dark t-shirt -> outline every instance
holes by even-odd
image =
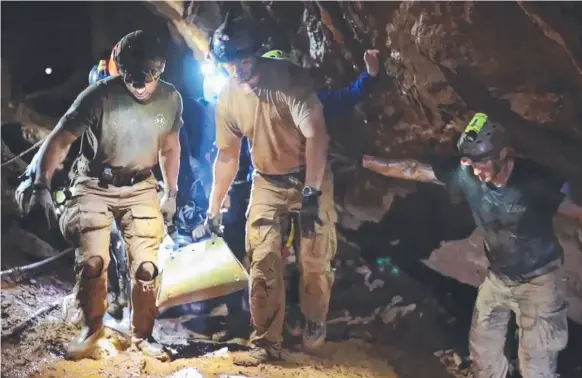
[[[61,128],[78,136],[84,135],[91,146],[91,154],[83,152],[86,158],[95,165],[103,165],[119,168],[121,172],[131,173],[154,167],[158,161],[158,153],[161,146],[161,138],[172,132],[178,131],[182,126],[182,98],[173,85],[160,80],[155,92],[147,102],[141,104],[129,93],[121,77],[111,77],[93,84],[82,92],[59,122]]]
[[[558,177],[549,169],[529,160],[517,159],[507,185],[499,188],[483,183],[473,174],[472,167],[461,165],[458,158],[449,158],[432,161],[432,166],[437,178],[452,189],[463,192],[471,208],[475,222],[484,234],[485,249],[491,268],[494,272],[516,280],[531,278],[531,274],[563,256],[563,251],[553,231],[553,218],[564,196],[561,190],[564,181]]]

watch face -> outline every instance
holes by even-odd
[[[302,194],[305,196],[309,196],[312,192],[312,188],[308,187],[304,187],[306,188],[303,188]]]

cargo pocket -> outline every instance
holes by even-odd
[[[80,203],[77,201],[70,201],[64,210],[59,220],[59,227],[65,239],[76,247],[80,247],[80,238],[83,233],[106,228],[109,226],[110,221],[107,215],[107,208],[105,204],[92,202],[84,203]]]
[[[105,228],[110,226],[111,221],[107,215],[107,207],[104,203],[91,202],[79,204],[79,230],[82,234],[88,232]]]
[[[565,348],[568,341],[567,304],[564,300],[548,299],[546,304],[542,299],[542,303],[534,304],[527,306],[520,306],[520,312],[517,316],[520,338],[520,344],[523,349],[527,351],[545,351],[558,352]],[[536,301],[536,299],[531,300]]]
[[[131,209],[134,235],[143,238],[154,238],[162,241],[164,234],[164,225],[161,211],[155,207],[149,206],[133,206]]]

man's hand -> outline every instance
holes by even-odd
[[[367,50],[364,55],[364,59],[366,66],[368,74],[373,77],[377,76],[379,72],[379,50]]]
[[[173,218],[176,212],[177,205],[176,204],[177,190],[165,190],[160,203],[161,210],[164,218],[164,221],[168,224],[172,223]]]
[[[207,215],[204,225],[208,232],[217,235],[215,236],[223,237],[222,215],[221,213],[217,213],[219,214],[213,216],[209,211]]]
[[[192,237],[195,242],[199,241],[201,239],[207,235],[208,231],[205,225],[203,224],[202,224],[198,226],[192,231]]]
[[[306,187],[303,192],[302,205],[299,215],[299,220],[302,237],[312,237],[315,233],[316,224],[321,225],[323,224],[319,216],[319,198],[321,194],[321,191]]]
[[[27,216],[31,219],[38,217],[43,220],[49,229],[52,229],[58,227],[58,223],[55,208],[50,189],[47,185],[39,184],[34,184],[33,187],[29,203]]]

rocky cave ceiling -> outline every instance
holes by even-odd
[[[362,57],[367,48],[380,49],[384,63],[383,78],[372,94],[355,109],[352,116],[329,125],[335,150],[352,157],[365,153],[386,158],[412,157],[423,160],[433,155],[454,154],[453,141],[476,111],[486,111],[506,127],[519,153],[557,170],[577,188],[582,181],[582,2],[363,2],[198,2],[167,1],[146,3],[141,17],[151,23],[168,25],[172,38],[190,47],[198,59],[203,59],[209,34],[220,22],[228,9],[237,7],[269,29],[275,46],[293,50],[303,63],[334,88],[346,85],[365,69]],[[418,190],[417,184],[389,179],[358,169],[347,177],[337,175],[340,204],[345,210],[344,227],[348,222],[345,217],[354,216],[357,226],[361,220],[379,221],[397,197],[403,197]],[[54,126],[55,119],[38,110],[38,98],[75,96],[79,87],[71,80],[51,92],[8,105],[9,95],[2,89],[2,122],[20,122],[32,143]],[[111,35],[114,23],[121,24],[128,21],[116,13],[103,33],[93,33],[94,51],[110,47],[118,36]],[[580,244],[574,243],[574,260],[582,266]],[[582,298],[582,279],[578,279],[578,297]],[[23,164],[19,163],[10,169],[22,169]],[[84,66],[81,75],[86,81],[86,70]],[[582,194],[582,190],[577,189],[572,192]]]

